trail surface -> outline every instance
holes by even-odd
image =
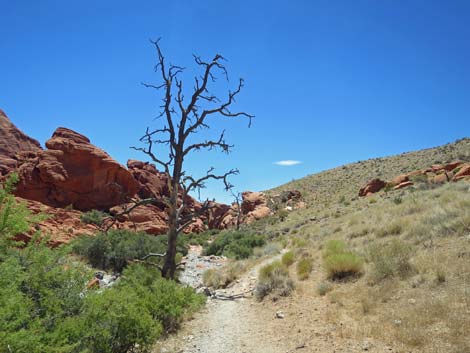
[[[314,286],[320,278],[320,273],[313,271],[311,281],[297,282],[298,286],[292,297],[279,299],[274,302],[268,298],[260,303],[249,293],[245,298],[233,300],[208,299],[205,309],[195,315],[193,319],[185,323],[178,333],[157,344],[153,353],[307,353],[313,352],[326,353],[340,353],[363,352],[389,353],[399,352],[382,343],[357,334],[346,327],[354,327],[351,321],[336,315],[338,309],[326,299],[315,294]],[[276,259],[281,255],[261,262],[245,274],[229,288],[219,294],[231,295],[250,291],[255,287],[259,268]],[[198,256],[189,256],[187,267],[195,285],[194,278],[199,278],[204,266],[210,267],[219,266],[208,264],[208,259],[196,254]],[[283,319],[278,317],[277,312],[282,312]]]
[[[209,299],[205,309],[199,313],[195,315],[194,319],[186,323],[180,332],[163,343],[161,347],[156,348],[155,352],[214,353],[229,352],[246,353],[270,353],[287,352],[282,344],[272,339],[270,331],[264,331],[263,317],[267,313],[255,301],[252,295],[248,293],[245,298],[231,300]],[[260,263],[246,273],[231,287],[223,291],[217,291],[218,294],[230,296],[235,294],[250,292],[254,288],[259,268],[274,260],[270,258]],[[276,313],[269,312],[270,317]]]

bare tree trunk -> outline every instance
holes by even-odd
[[[174,229],[169,228],[168,237],[168,243],[166,255],[164,264],[161,271],[164,278],[170,279],[174,279],[175,274],[176,270],[176,264],[175,260],[176,256],[177,233],[176,228],[171,227]]]

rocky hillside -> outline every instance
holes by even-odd
[[[322,208],[329,205],[333,205],[341,201],[351,201],[358,197],[358,191],[372,179],[391,180],[400,175],[409,173],[419,170],[424,170],[436,164],[446,164],[456,160],[470,163],[470,138],[464,138],[439,147],[404,153],[394,156],[365,160],[341,166],[302,178],[288,183],[268,191],[268,195],[274,195],[286,190],[299,190],[309,206],[321,205]]]

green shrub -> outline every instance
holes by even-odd
[[[363,267],[363,262],[362,258],[348,250],[346,245],[344,242],[337,240],[331,240],[326,244],[323,256],[324,267],[328,278],[335,280],[346,278],[346,277],[357,276],[361,274]]]
[[[313,259],[309,257],[305,257],[301,259],[300,259],[297,264],[296,269],[299,280],[304,280],[308,278],[313,268]]]
[[[131,260],[140,259],[151,252],[158,253],[164,253],[166,250],[167,237],[163,236],[154,236],[143,233],[137,233],[127,230],[112,230],[107,233],[100,233],[95,236],[83,236],[76,239],[72,245],[74,252],[85,257],[91,266],[102,269],[110,269],[117,272],[121,272]],[[177,250],[182,254],[186,254],[187,250],[183,238],[179,237]],[[161,259],[152,258],[152,261],[161,261]]]
[[[105,213],[98,210],[91,210],[89,211],[81,214],[80,219],[83,223],[87,224],[91,224],[100,227],[103,225],[105,219],[108,215]]]
[[[232,230],[230,231],[221,232],[217,238],[209,245],[205,251],[205,255],[222,255],[237,259],[242,259],[250,257],[253,253],[253,249],[264,245],[266,241],[263,236]]]
[[[65,249],[61,248],[53,250],[47,248],[44,242],[38,242],[36,238],[23,249],[10,249],[8,258],[0,263],[0,352],[38,353],[43,352],[72,352],[72,346],[68,338],[73,332],[82,330],[79,322],[69,320],[79,316],[83,306],[83,297],[84,285],[91,275],[90,271],[80,264],[69,260],[65,255]]]
[[[412,267],[409,261],[413,250],[410,246],[406,244],[402,241],[394,238],[393,240],[385,244],[375,244],[369,247],[367,254],[368,260],[373,264],[373,275],[376,280],[382,280],[391,277],[397,277],[404,278],[412,272]]]
[[[125,291],[113,288],[112,290],[107,290],[101,293],[92,293],[86,298],[80,322],[83,328],[82,334],[80,340],[80,345],[89,352],[96,353],[106,353],[149,352],[154,342],[161,334],[163,330],[161,322],[152,317],[152,314],[146,307],[147,298],[139,297],[138,292],[134,290],[123,292]]]
[[[69,256],[69,247],[51,249],[46,246],[46,239],[40,240],[38,235],[23,248],[19,249],[14,243],[4,243],[0,250],[0,353],[86,353],[142,353],[150,351],[154,342],[162,332],[174,330],[185,316],[189,315],[201,306],[205,298],[194,293],[192,289],[180,286],[173,282],[161,278],[158,270],[153,267],[147,268],[141,265],[128,266],[119,281],[111,288],[96,290],[86,290],[86,283],[92,276],[92,271],[74,258]],[[16,219],[18,223],[9,225],[9,230],[1,233],[2,239],[23,224],[29,225],[28,212],[18,212],[13,218],[8,211],[3,219],[9,222]],[[12,201],[8,206],[11,211],[19,206]],[[3,200],[10,198],[10,194],[5,191]]]
[[[125,296],[125,293],[135,291],[139,297],[144,300],[143,306],[151,315],[155,319],[161,322],[166,332],[172,332],[177,328],[184,316],[189,315],[201,307],[205,300],[204,296],[195,294],[192,288],[180,286],[174,281],[161,278],[159,270],[153,267],[149,268],[138,264],[133,264],[125,269],[123,273],[124,280],[119,284],[118,289],[122,290],[122,295]]]
[[[262,300],[266,296],[271,293],[277,294],[281,296],[288,296],[292,292],[294,288],[294,284],[292,280],[289,276],[288,269],[279,261],[275,261],[261,268],[259,273],[258,282],[254,292],[255,296],[258,300]]]
[[[19,233],[24,233],[28,231],[33,223],[38,222],[42,219],[44,219],[44,215],[33,215],[27,208],[25,203],[19,202],[14,197],[11,192],[14,190],[14,186],[18,181],[19,179],[17,174],[11,174],[0,187],[0,252],[4,253],[10,246],[21,245],[21,242],[14,241],[12,238]]]
[[[281,260],[283,264],[284,265],[288,267],[292,265],[295,261],[295,255],[293,251],[289,251],[285,253],[284,253]]]
[[[336,254],[345,252],[347,248],[347,244],[340,240],[331,240],[326,243],[326,244],[323,251],[323,258],[327,258],[328,256]]]
[[[149,352],[155,340],[162,332],[174,330],[185,316],[189,315],[201,306],[204,301],[204,297],[194,294],[193,290],[161,278],[157,269],[136,265],[127,266],[119,282],[112,287],[104,290],[85,290],[86,281],[92,277],[91,271],[79,263],[66,256],[66,248],[51,250],[43,244],[30,243],[25,249],[12,252],[7,260],[0,263],[0,352],[37,353],[49,352],[58,353],[92,352],[103,353]]]

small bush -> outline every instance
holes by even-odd
[[[320,296],[324,296],[325,295],[333,289],[331,288],[333,288],[331,284],[327,282],[319,282],[317,286],[317,292]]]
[[[292,280],[289,276],[288,269],[279,261],[275,261],[261,268],[259,274],[258,282],[254,292],[255,296],[258,300],[262,300],[266,296],[271,293],[277,294],[281,296],[286,296],[290,295],[294,288],[294,284]]]
[[[399,235],[403,230],[403,224],[400,220],[396,220],[376,230],[375,233],[378,238],[381,238],[390,235]]]
[[[361,275],[363,267],[363,261],[361,257],[347,250],[347,246],[344,242],[336,240],[332,240],[327,243],[323,254],[324,266],[327,273],[327,277],[334,280],[342,279],[348,277]]]
[[[326,244],[323,251],[323,258],[327,258],[328,256],[336,254],[345,252],[347,248],[347,246],[343,241],[339,240],[331,240],[326,243]]]
[[[10,174],[6,180],[0,185],[0,254],[6,252],[9,246],[22,245],[22,242],[13,240],[14,236],[20,233],[24,233],[28,231],[32,224],[40,221],[45,218],[43,215],[34,215],[30,212],[25,203],[17,201],[12,192],[19,179],[17,174]]]
[[[98,210],[91,210],[89,211],[81,214],[80,219],[83,223],[87,224],[91,224],[100,227],[103,225],[105,219],[108,215],[105,213]]]
[[[289,251],[285,253],[284,253],[281,260],[283,264],[284,265],[288,267],[292,265],[293,264],[295,260],[295,256],[293,251]]]
[[[167,237],[157,237],[143,233],[137,233],[126,230],[113,230],[106,233],[100,233],[95,236],[83,236],[75,240],[72,245],[73,251],[79,255],[83,256],[87,259],[91,266],[105,270],[110,269],[116,272],[121,272],[128,264],[132,260],[141,258],[151,252],[162,253],[166,252],[166,247]],[[178,240],[178,252],[186,255],[187,251],[183,238],[181,236]],[[154,259],[154,261],[161,261],[161,259]]]
[[[392,241],[386,244],[375,244],[369,247],[367,256],[369,261],[373,264],[373,275],[376,280],[382,280],[389,277],[397,277],[404,278],[412,272],[412,267],[409,261],[412,253],[412,248],[403,242],[397,239],[393,239]]]
[[[300,259],[297,264],[296,269],[299,280],[304,280],[308,278],[313,268],[313,259],[308,257],[303,257],[305,258]]]
[[[203,283],[205,286],[215,288],[215,289],[224,288],[237,279],[246,271],[247,267],[246,263],[240,261],[236,261],[228,264],[222,268],[218,269],[210,269],[206,270],[203,274]]]
[[[392,199],[392,200],[395,205],[398,205],[402,203],[403,201],[404,200],[400,197],[398,196]]]
[[[232,230],[232,231],[221,232],[217,238],[208,246],[205,252],[206,255],[222,255],[236,259],[244,259],[250,257],[253,253],[253,249],[264,245],[265,241],[264,237],[250,233],[246,233],[241,231],[236,231]]]

